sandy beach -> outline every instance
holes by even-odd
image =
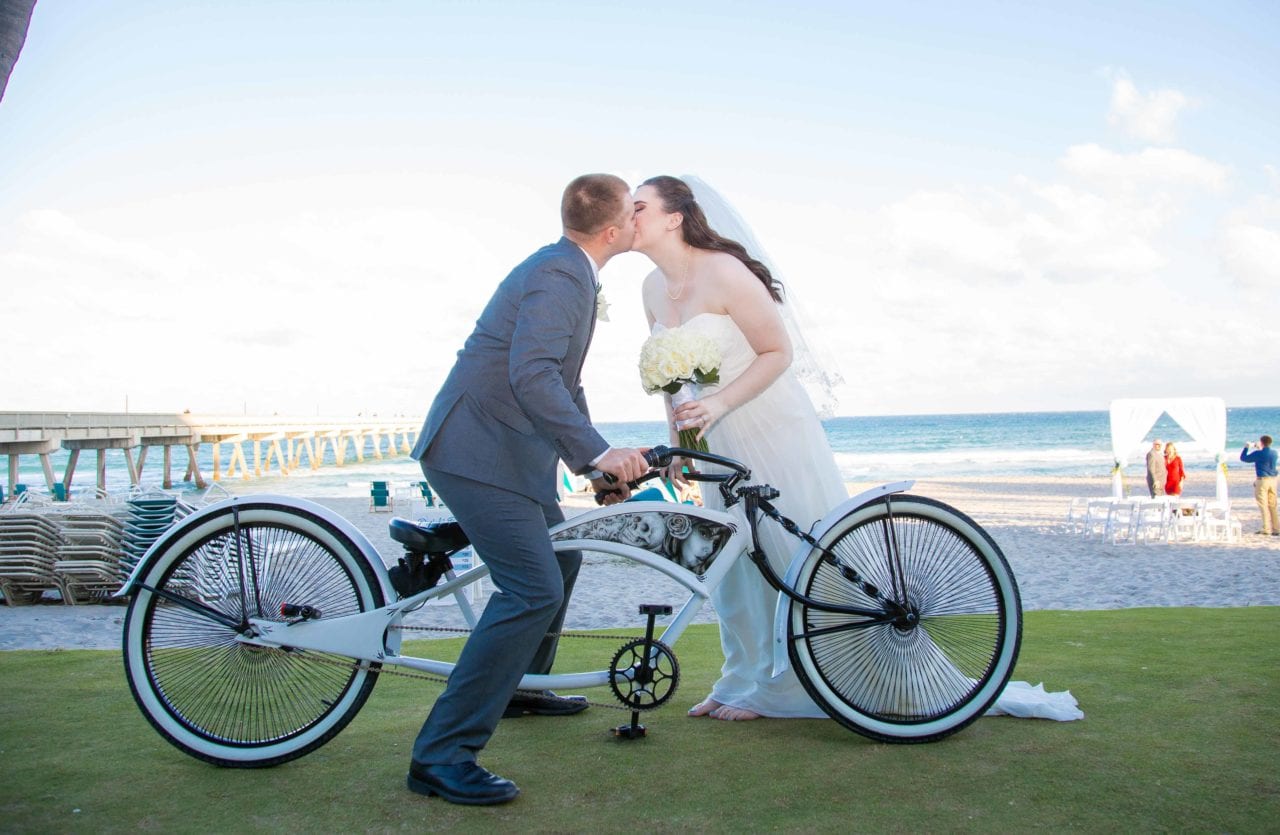
[[[1233,512],[1242,522],[1243,536],[1236,542],[1115,543],[1071,533],[1065,521],[1073,497],[1105,497],[1111,489],[1108,478],[1025,477],[919,480],[911,492],[949,503],[983,525],[1001,547],[1014,571],[1026,610],[1081,610],[1179,606],[1232,607],[1280,604],[1280,537],[1257,536],[1261,519],[1252,497],[1252,476],[1241,469],[1232,469],[1229,480]],[[121,605],[64,605],[48,594],[42,603],[30,606],[0,606],[0,649],[118,649],[126,609]],[[683,602],[679,587],[652,572],[604,555],[587,555],[565,627],[576,630],[636,625],[639,603]],[[388,513],[370,513],[368,497],[314,499],[350,520],[366,534],[389,562],[399,554],[387,534]],[[431,605],[407,617],[407,625],[459,626],[463,623],[454,605]],[[1192,498],[1211,498],[1213,491],[1212,473],[1200,472],[1190,475],[1183,495]],[[590,497],[577,493],[564,501],[566,516],[594,507]],[[699,622],[715,622],[715,611],[707,604],[699,615]],[[242,494],[252,492],[252,482],[235,485]],[[851,494],[874,485],[850,483]]]

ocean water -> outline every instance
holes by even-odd
[[[853,481],[882,481],[936,477],[1031,476],[1108,476],[1112,463],[1108,412],[1094,411],[863,417],[837,417],[823,423],[844,477]],[[406,457],[353,461],[349,452],[347,465],[295,470],[285,478],[274,472],[248,481],[237,478],[222,482],[237,489],[316,496],[367,496],[371,480],[386,480],[399,487],[422,478],[417,463]],[[1241,445],[1266,433],[1280,438],[1280,407],[1243,407],[1227,409],[1227,457],[1234,463]],[[650,446],[667,441],[662,422],[605,422],[598,427],[609,442],[619,446]],[[1146,435],[1176,442],[1189,471],[1213,468],[1213,454],[1196,448],[1187,433],[1166,415]],[[110,491],[127,491],[128,479],[122,452],[107,451],[107,483]],[[95,454],[83,453],[72,486],[73,495],[92,493],[95,477]],[[47,493],[38,457],[21,456],[19,480],[36,492]],[[162,475],[160,450],[150,450],[142,479],[143,487],[159,487]],[[173,458],[174,487],[195,488],[178,482],[186,468],[186,449],[176,447]],[[211,473],[211,447],[203,445],[199,464],[207,480]],[[64,452],[51,456],[56,476],[61,479],[68,455]],[[1141,459],[1130,463],[1125,474],[1135,478],[1144,472]],[[230,456],[225,444],[222,456],[224,467]],[[246,459],[253,460],[246,446]]]
[[[1092,411],[861,417],[837,417],[824,422],[827,436],[845,479],[862,481],[947,476],[1109,476],[1114,459],[1111,449],[1109,412]],[[1280,407],[1227,409],[1227,452],[1232,461],[1243,443],[1265,433],[1280,437]],[[1146,437],[1175,441],[1187,467],[1213,467],[1213,454],[1196,448],[1188,434],[1165,414]],[[666,437],[660,423],[610,424],[604,435],[612,442],[627,445],[651,445],[653,436]],[[1131,462],[1126,472],[1143,473],[1142,461]]]

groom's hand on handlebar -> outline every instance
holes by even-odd
[[[649,466],[644,457],[645,450],[640,450],[632,448],[611,448],[596,464],[596,469],[614,476],[619,482],[618,486],[625,486],[627,482],[634,481],[644,474],[649,470]]]
[[[624,482],[619,482],[610,475],[590,480],[595,496],[596,504],[607,506],[624,501],[629,497],[631,492],[629,486]]]

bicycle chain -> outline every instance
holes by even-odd
[[[363,670],[379,675],[388,675],[447,684],[448,678],[440,675],[415,671],[404,671],[381,666],[376,671],[371,667],[372,662],[344,662],[322,656],[310,655],[309,660],[346,670],[356,671]],[[632,637],[626,636],[561,632],[546,634],[550,637],[559,637],[630,641],[643,638],[643,636]],[[405,631],[424,631],[469,634],[473,630],[465,628],[397,625],[390,628]],[[541,692],[517,689],[513,694],[531,700],[553,703],[565,700],[556,697],[547,696]],[[585,703],[590,706],[632,713],[633,708],[627,705],[594,702],[588,699]]]
[[[644,637],[643,636],[609,635],[576,632],[548,632],[544,636],[554,638],[581,638],[605,640],[619,640],[626,641]],[[473,630],[468,628],[450,627],[402,625],[389,626],[390,629],[404,631],[415,631],[440,632],[462,634],[470,634]]]

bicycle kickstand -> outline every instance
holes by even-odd
[[[637,680],[641,682],[648,682],[652,676],[651,657],[655,619],[659,615],[670,615],[673,611],[672,606],[659,604],[641,604],[639,608],[640,614],[648,616],[644,641],[644,651],[641,658],[639,668],[636,672]],[[646,727],[639,723],[640,711],[632,709],[630,723],[617,726],[613,731],[615,738],[633,740],[646,736]]]

